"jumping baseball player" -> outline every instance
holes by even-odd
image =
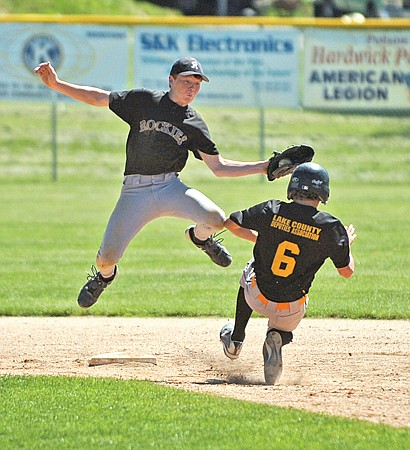
[[[55,70],[49,62],[42,63],[34,70],[48,87],[79,101],[95,106],[108,107],[130,126],[126,147],[126,159],[123,184],[120,197],[110,218],[99,250],[96,257],[96,268],[92,265],[92,273],[78,295],[78,305],[83,308],[90,308],[116,276],[118,271],[118,264],[130,242],[147,223],[159,217],[168,216],[193,220],[196,224],[185,230],[186,238],[207,254],[214,263],[224,267],[231,263],[232,257],[218,239],[214,239],[215,233],[223,229],[225,218],[224,211],[202,193],[184,184],[178,176],[185,166],[190,151],[205,163],[217,177],[234,177],[267,173],[268,161],[246,162],[233,161],[223,158],[212,140],[206,124],[199,114],[190,106],[200,89],[202,81],[209,81],[198,61],[191,57],[184,57],[173,64],[169,77],[169,92],[161,92],[142,89],[118,92],[110,92],[93,87],[76,85],[60,80]]]
[[[307,162],[294,168],[287,190],[287,198],[292,201],[269,200],[244,210],[232,213],[225,223],[226,228],[235,235],[254,243],[253,256],[242,273],[236,306],[235,324],[228,323],[221,330],[220,337],[225,355],[231,359],[238,359],[245,337],[245,329],[253,311],[268,318],[268,329],[263,348],[265,382],[274,385],[282,373],[282,346],[292,342],[293,332],[304,316],[308,303],[308,293],[316,274],[327,258],[331,259],[341,277],[349,278],[354,273],[354,260],[349,248],[356,237],[354,226],[344,227],[339,219],[325,212],[320,212],[317,208],[320,202],[325,204],[329,197],[329,176],[327,171],[317,163]]]

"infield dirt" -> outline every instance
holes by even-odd
[[[111,318],[86,316],[62,318],[36,318],[0,317],[0,374],[27,375],[58,375],[148,380],[172,387],[249,401],[353,418],[400,427],[410,427],[410,347],[410,321],[387,321],[323,319],[304,319],[294,334],[294,342],[283,348],[284,370],[278,385],[266,386],[263,380],[262,346],[266,330],[266,319],[251,318],[240,359],[231,362],[224,356],[219,339],[219,331],[227,320],[211,318]],[[152,354],[157,357],[157,365],[136,362],[89,367],[88,362],[92,355],[111,352],[124,352],[134,355]]]

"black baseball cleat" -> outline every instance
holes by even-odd
[[[223,350],[226,356],[232,360],[234,360],[238,358],[240,354],[242,348],[243,342],[237,341],[233,341],[231,338],[234,327],[232,323],[228,323],[223,326],[220,332],[220,340],[223,346]]]
[[[185,231],[185,235],[187,239],[191,242],[197,247],[207,254],[214,263],[220,266],[225,267],[229,266],[232,262],[232,257],[224,246],[221,245],[223,238],[214,239],[222,233],[210,236],[207,240],[203,241],[199,241],[194,235],[194,226],[189,226]]]
[[[95,266],[91,266],[92,275],[88,274],[87,278],[88,280],[81,290],[78,297],[78,304],[81,308],[85,309],[89,308],[95,304],[102,293],[107,287],[114,279],[118,271],[116,265],[114,274],[109,281],[105,280],[97,270]]]
[[[283,364],[282,361],[282,339],[281,334],[276,331],[268,331],[263,347],[264,369],[264,375],[266,384],[270,385],[274,385],[279,379],[282,373]]]

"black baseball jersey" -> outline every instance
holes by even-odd
[[[230,219],[242,227],[254,230],[258,232],[257,240],[253,250],[255,275],[259,289],[269,300],[277,302],[292,302],[307,294],[316,274],[327,258],[331,259],[336,268],[346,267],[350,261],[349,239],[345,228],[337,218],[325,212],[318,211],[315,207],[303,205],[293,202],[289,203],[277,200],[269,200],[242,211],[232,213]]]
[[[191,106],[182,107],[172,101],[167,93],[142,89],[128,91],[110,92],[109,105],[110,109],[130,126],[126,147],[126,154],[125,175],[137,174],[150,175],[172,172],[180,172],[185,166],[188,156],[188,151],[193,151],[196,157],[200,158],[198,150],[208,154],[214,155],[219,153],[215,144],[212,140],[207,126],[199,114]]]

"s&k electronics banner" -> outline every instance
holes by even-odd
[[[49,100],[55,94],[42,83],[38,76],[33,73],[33,69],[41,62],[50,61],[56,69],[60,79],[73,83],[96,86],[110,91],[126,89],[127,85],[128,37],[128,31],[127,27],[39,24],[17,24],[0,24],[0,58],[2,65],[0,80],[0,99],[7,100]],[[58,98],[65,101],[69,101],[68,97],[58,94]]]
[[[202,83],[201,90],[194,103],[205,105],[248,106],[272,106],[295,107],[300,106],[298,87],[299,70],[298,65],[300,50],[301,32],[292,28],[237,29],[185,29],[158,27],[136,27],[135,32],[135,51],[134,86],[157,90],[168,90],[168,78],[170,69],[174,61],[184,56],[192,56],[199,60],[205,73],[210,79],[210,83]]]
[[[354,31],[305,29],[303,106],[314,108],[329,108],[362,110],[381,109],[403,109],[410,110],[410,31],[390,31],[384,30]]]

